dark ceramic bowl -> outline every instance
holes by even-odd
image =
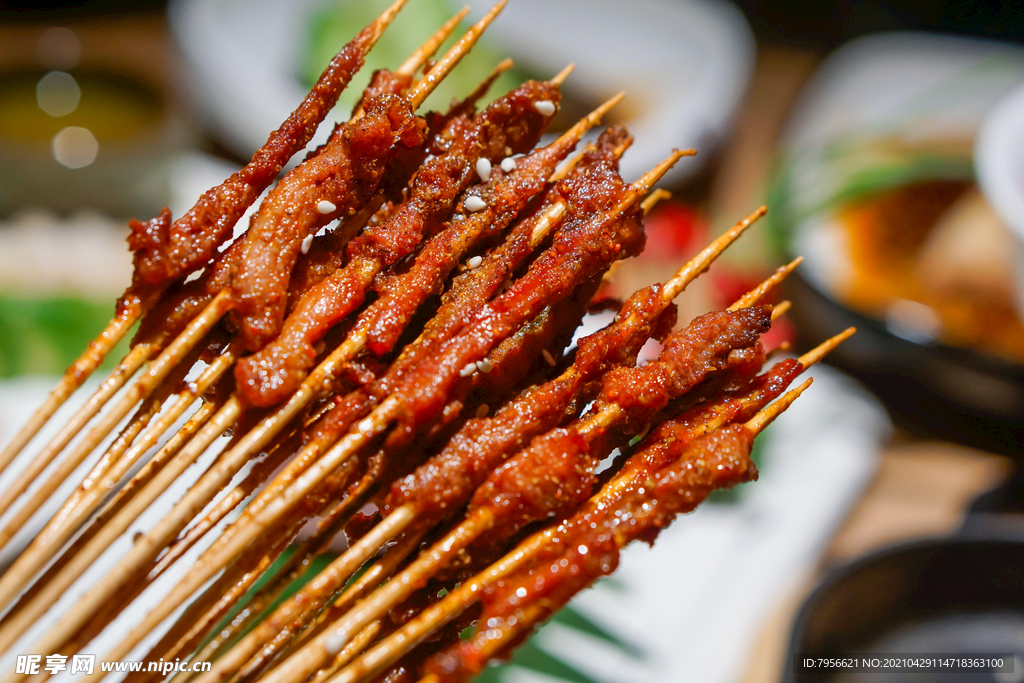
[[[1015,680],[1024,679],[1019,667],[1024,651],[1024,534],[976,530],[951,537],[925,540],[886,548],[833,571],[808,597],[793,626],[783,683],[818,683],[862,680],[883,683],[924,680],[961,681],[1000,681],[990,673],[848,673],[794,666],[794,654],[826,657],[852,653],[1016,654]]]
[[[851,310],[795,273],[787,281],[788,295],[793,301],[792,317],[798,329],[801,344],[810,347],[850,326],[857,326],[858,332],[829,356],[829,362],[857,377],[883,401],[896,423],[913,431],[1014,457],[1024,458],[1024,366],[968,350],[939,343],[917,343],[893,334],[882,322]]]

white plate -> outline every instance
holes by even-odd
[[[625,3],[614,0],[513,0],[488,31],[488,37],[519,62],[553,75],[571,61],[578,66],[568,85],[603,99],[622,89],[639,103],[644,114],[628,123],[637,140],[623,161],[624,178],[638,177],[667,155],[671,147],[696,147],[702,155],[679,163],[677,178],[696,170],[728,129],[734,111],[747,85],[754,61],[754,40],[744,17],[731,3],[715,0],[635,0]],[[249,156],[284,119],[306,93],[297,79],[309,18],[323,0],[176,0],[169,9],[173,29],[189,65],[198,105],[226,143],[240,155]],[[470,0],[477,17],[491,4],[489,0]],[[324,126],[313,144],[324,139],[329,126]],[[424,38],[434,28],[423,28]]]
[[[1017,288],[1017,304],[1020,315],[1024,318],[1024,85],[1016,89],[995,107],[983,124],[975,146],[975,161],[979,184],[985,197],[1015,236],[1017,251],[1015,261]]]

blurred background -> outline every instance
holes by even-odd
[[[625,293],[663,278],[725,228],[765,203],[770,214],[682,298],[683,320],[727,303],[798,253],[807,259],[783,293],[794,309],[774,327],[765,346],[805,349],[852,324],[860,330],[817,375],[815,389],[765,435],[762,481],[680,520],[653,550],[633,548],[615,577],[582,596],[491,680],[629,681],[694,679],[718,683],[815,679],[791,667],[792,652],[1024,652],[1024,297],[1024,13],[1017,2],[632,0],[514,0],[483,41],[428,102],[436,105],[470,89],[505,55],[517,61],[494,90],[577,63],[556,127],[564,127],[619,89],[629,96],[614,114],[638,139],[623,161],[623,176],[635,179],[674,146],[700,150],[666,180],[674,196],[649,217],[647,253],[619,270],[614,285]],[[104,324],[131,275],[126,220],[149,218],[166,205],[179,216],[200,193],[236,169],[292,109],[335,51],[388,3],[378,0],[97,0],[93,2],[0,2],[0,407],[0,441],[5,441],[40,393],[29,378],[60,373]],[[462,4],[453,0],[413,0],[372,53],[368,69],[395,65]],[[363,83],[357,80],[332,117],[344,119]],[[1000,683],[1024,680],[1024,657],[1015,677],[1004,673]],[[488,3],[470,0],[476,18]]]

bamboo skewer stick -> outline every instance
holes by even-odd
[[[229,611],[286,547],[288,539],[296,535],[305,521],[305,517],[294,520],[283,520],[278,526],[290,527],[289,531],[275,530],[271,535],[279,538],[280,545],[269,550],[251,545],[186,611],[163,637],[151,653],[150,661],[160,657],[167,659],[189,652],[207,636],[209,630]],[[319,543],[311,539],[304,544],[307,548],[305,554],[300,547],[293,558],[300,559],[304,553],[310,560],[322,551],[355,510],[364,503],[374,476],[367,473],[355,484],[348,487],[347,495],[327,513],[320,524]],[[325,485],[329,492],[340,487],[344,490],[357,465],[352,461],[333,473]],[[284,566],[278,575],[283,581],[273,580],[279,592],[284,589],[297,574],[291,573]],[[161,558],[160,565],[173,561]],[[293,567],[296,572],[301,563],[293,563]]]
[[[81,486],[38,534],[0,579],[0,610],[6,605],[39,569],[45,565],[70,537],[85,519],[95,511],[107,494],[143,454],[156,445],[162,435],[182,416],[189,406],[228,370],[240,350],[240,342],[235,342],[214,360],[198,378],[179,392],[172,405],[160,415],[140,439],[106,467],[101,467],[103,461],[87,475]]]
[[[529,538],[486,570],[461,585],[408,623],[379,642],[336,676],[329,683],[356,683],[380,672],[413,648],[431,633],[473,604],[486,588],[523,565],[542,547],[554,531],[548,529]],[[746,428],[756,435],[782,412],[812,383],[809,379],[801,385],[789,391],[746,423]],[[263,680],[267,683],[278,683],[285,678],[280,674],[283,665],[273,671]]]
[[[131,349],[95,392],[67,423],[35,457],[29,467],[2,496],[9,500],[2,506],[5,510],[28,484],[19,484],[26,479],[28,483],[54,459],[74,438],[81,430],[147,361],[152,350],[152,346],[148,344],[139,344]],[[38,461],[45,461],[45,464],[37,465]],[[14,444],[20,440],[16,437]]]
[[[331,373],[338,367],[326,361],[307,379],[296,393],[269,420],[265,420],[247,433],[235,448],[223,455],[175,507],[171,514],[140,540],[104,581],[87,593],[77,607],[70,612],[46,639],[46,643],[66,642],[99,603],[115,593],[119,582],[133,573],[135,567],[147,561],[147,556],[154,555],[181,530],[185,523],[194,516],[248,459],[252,453],[261,448],[313,398],[326,388]],[[421,102],[468,51],[508,0],[503,0],[469,31],[431,70],[424,82],[410,97],[410,101]],[[194,461],[218,435],[210,431],[215,428],[225,429],[235,422],[242,412],[242,404],[236,397],[232,397],[175,460]],[[375,434],[367,433],[355,440],[360,445]],[[156,477],[166,479],[165,475],[179,468],[169,468]],[[4,631],[0,628],[0,649],[4,641]],[[101,532],[97,538],[110,536]]]
[[[479,21],[475,23],[459,41],[430,69],[421,82],[417,84],[409,94],[407,98],[414,111],[420,106],[439,84],[473,47],[480,36],[504,8],[509,0],[500,0]]]
[[[662,188],[655,188],[640,205],[645,214],[650,212],[657,204],[672,197],[672,193],[669,191]]]
[[[55,541],[51,535],[55,530],[48,527],[34,540],[33,545],[39,547],[45,545],[50,547],[49,554],[42,556],[36,555],[30,558],[18,557],[22,565],[44,561],[55,552],[81,519],[94,510],[103,487],[117,481],[144,452],[153,446],[160,437],[185,411],[197,395],[205,391],[234,361],[241,349],[240,342],[235,341],[229,350],[220,356],[194,384],[194,391],[182,391],[176,402],[161,417],[140,443],[131,448],[109,475],[98,481],[100,474],[95,470],[86,478],[97,483],[90,489],[93,493],[84,508],[79,506],[79,501],[74,497],[55,518],[61,520],[62,537]],[[449,36],[468,12],[468,8],[464,8],[450,19],[407,59],[395,73],[413,75]],[[20,527],[28,516],[22,512],[7,529],[0,533],[0,546]],[[47,497],[48,492],[40,491],[28,506],[29,510],[37,509]],[[18,578],[23,582],[28,580],[21,570],[5,575],[11,579]],[[0,579],[0,595],[14,595],[14,591],[5,591],[6,585]]]
[[[131,633],[120,647],[130,649],[128,642],[140,638],[175,608],[177,602],[184,600],[210,576],[224,566],[230,558],[207,564],[203,562],[204,557],[194,567],[186,581],[179,585],[147,618],[139,628]],[[357,328],[330,357],[337,361],[346,361],[361,349],[365,339],[365,332]],[[619,101],[622,96],[615,96],[565,134],[578,137],[595,124],[608,109]],[[225,474],[242,465],[249,457],[247,452],[241,448],[252,432],[235,448],[218,462],[218,467],[224,466]],[[231,557],[241,550],[252,538],[234,542],[231,533],[227,532],[218,541],[218,545],[232,548]],[[363,437],[375,435],[376,431],[361,433],[348,443],[348,447],[357,449],[368,440]],[[388,400],[377,411],[386,410],[392,415],[398,407],[398,402]],[[309,487],[315,486],[332,468],[318,470],[318,480],[307,480]],[[193,495],[200,496],[196,492],[204,490],[202,479],[181,503]],[[301,454],[292,461],[301,465],[312,460],[305,454]],[[383,430],[391,418],[380,418],[381,412],[376,417],[382,422],[374,430]],[[297,473],[291,468],[287,476],[293,476]],[[349,456],[341,456],[338,466]],[[257,503],[250,506],[250,510],[260,507]],[[342,350],[346,355],[340,356]],[[277,487],[270,486],[271,491]]]
[[[661,293],[662,305],[666,306],[682,292],[685,287],[708,268],[713,261],[755,221],[766,213],[763,206],[737,224],[697,255],[663,286]],[[230,671],[259,647],[264,636],[263,629],[253,632],[224,658],[217,662],[214,669],[203,681],[212,681],[218,676]],[[353,548],[336,560],[340,564],[347,565],[360,564],[367,558],[356,554],[359,549]],[[410,523],[416,518],[416,510],[412,505],[408,505],[400,508]],[[290,615],[286,610],[287,606],[282,606],[278,621],[285,623]],[[567,380],[576,370],[572,367],[563,374],[562,380]],[[763,287],[758,290],[762,294],[768,290]],[[405,530],[405,526],[395,527],[400,530]],[[274,628],[271,624],[268,629]]]
[[[29,421],[0,454],[0,471],[6,468],[67,399],[99,366],[107,355],[142,316],[164,287],[143,296],[132,286],[123,295],[117,314],[65,373],[64,377]],[[60,434],[65,446],[74,436],[141,365],[149,355],[159,349],[160,344],[140,344],[133,348],[110,377],[101,386],[102,394],[94,395],[71,421],[78,427],[67,426]],[[397,0],[370,25],[362,49],[369,51],[393,20],[407,0]],[[288,124],[309,126],[311,122],[315,128],[320,118],[305,116],[308,107],[320,105],[325,91],[315,87],[276,134],[283,132]],[[333,72],[325,72],[317,86],[328,84],[327,78],[338,78]],[[106,391],[111,384],[118,384],[112,391]]]
[[[772,320],[774,321],[785,315],[790,309],[792,305],[791,301],[785,299],[774,306],[772,312]]]
[[[137,295],[125,298],[117,314],[88,346],[81,356],[67,369],[57,386],[52,390],[43,404],[0,453],[0,473],[4,470],[27,445],[67,399],[82,385],[127,333],[139,318],[142,301]],[[115,372],[124,377],[120,385],[142,364],[137,365],[129,371],[120,369],[134,364],[123,361]],[[142,355],[145,350],[140,350],[138,356]]]
[[[164,605],[179,604],[214,572],[224,565],[260,533],[260,529],[271,525],[328,474],[359,451],[367,442],[385,431],[401,408],[402,398],[393,394],[361,421],[319,460],[312,464],[289,486],[281,491],[250,519],[250,523],[232,535],[225,534],[214,548],[207,552],[212,556],[204,563],[202,559],[193,568],[195,577],[188,577],[171,592]],[[675,151],[671,156],[633,185],[634,192],[615,209],[620,214],[640,198],[676,161],[689,152]],[[352,558],[353,565],[350,571],[355,571],[376,549],[362,550],[363,554]],[[140,632],[148,626],[149,619],[158,624],[167,608],[151,613]],[[405,525],[409,521],[401,522],[402,514],[392,521]],[[377,525],[375,532],[383,526]],[[357,546],[365,547],[362,542]]]
[[[413,534],[400,541],[347,588],[316,620],[307,630],[297,636],[297,644],[317,632],[317,625],[329,619],[332,613],[344,613],[359,599],[392,575],[398,566],[419,544],[421,534]],[[263,596],[257,596],[257,601],[246,606],[250,613],[246,619],[228,625],[221,634],[201,650],[193,659],[200,661],[212,661],[217,651],[226,651],[226,656],[232,656],[235,651],[233,647],[238,640],[235,635],[245,633],[264,609],[275,601],[280,592],[296,574],[294,573],[280,581],[280,585]],[[238,680],[248,680],[273,661],[275,657],[285,651],[280,648],[296,636],[296,625],[292,622],[287,628],[266,634],[267,638],[259,637],[268,643],[256,653],[234,677]],[[266,631],[272,628],[273,616],[259,624],[256,628]],[[310,610],[316,605],[307,605]]]
[[[128,528],[135,519],[209,447],[240,414],[240,402],[229,399],[198,432],[195,437],[119,510],[97,529],[95,534],[38,593],[0,628],[0,651],[5,650],[80,576],[102,552]],[[105,582],[86,593],[78,606],[57,623],[53,629],[43,638],[41,651],[55,652],[79,630],[107,600],[112,599],[123,582],[130,580],[141,561],[133,562],[131,568],[123,560],[105,578]],[[145,534],[140,538],[126,557],[136,560],[141,556],[152,557],[160,550]]]
[[[853,335],[856,331],[856,327],[849,327],[840,333],[828,339],[810,351],[798,358],[798,360],[805,368],[818,362],[844,341]]]
[[[66,568],[73,558],[92,541],[95,537],[124,507],[203,427],[217,412],[219,404],[206,402],[202,404],[181,429],[173,435],[128,483],[113,498],[74,541],[19,600],[18,604],[0,621],[0,629],[24,607],[32,603],[45,586],[55,580],[64,582],[63,586],[69,586],[77,577]],[[46,609],[49,604],[35,605],[31,609]],[[57,595],[64,589],[57,588]],[[102,546],[97,552],[102,552]],[[91,551],[96,552],[95,546]]]
[[[409,566],[395,579],[386,584],[344,616],[296,655],[284,662],[271,673],[273,683],[294,683],[311,674],[330,654],[342,650],[349,639],[374,620],[379,618],[428,579],[460,551],[491,529],[494,519],[490,510],[483,508],[475,512]],[[616,405],[611,405],[576,424],[576,431],[585,437],[602,432],[622,418],[624,412]],[[666,284],[662,290],[663,305],[667,306],[686,284],[686,278],[692,279],[709,265],[705,259],[696,259],[679,271],[681,275]],[[789,267],[780,270],[739,301],[749,306],[755,303],[781,281],[793,269]],[[229,669],[233,661],[219,660],[214,671],[200,679],[200,683],[209,683]],[[411,505],[405,505],[394,512],[403,511],[410,520],[415,518],[416,509]],[[248,656],[260,643],[253,641],[248,649],[242,649],[236,658]],[[731,230],[724,241],[734,236]],[[341,561],[351,560],[342,555]]]
[[[745,423],[746,428],[754,434],[758,434],[762,431],[791,405],[813,382],[813,378],[809,378],[795,388],[788,391],[776,400],[757,413],[754,417]]]
[[[376,621],[368,625],[355,636],[336,656],[329,666],[317,674],[311,683],[322,683],[327,680],[364,650],[380,632],[381,627],[380,622]]]
[[[802,263],[804,257],[800,256],[789,263],[779,268],[768,278],[758,285],[758,287],[752,290],[731,305],[727,310],[734,311],[751,306],[762,298],[770,290],[774,288],[783,280],[798,266]]]
[[[2,533],[3,537],[10,538],[39,507],[102,441],[131,410],[137,403],[148,395],[192,348],[202,340],[227,309],[229,304],[229,294],[225,291],[218,295],[151,364],[147,372],[89,432],[81,443],[68,455],[40,488],[34,497],[23,506],[18,516],[9,523]],[[13,485],[0,494],[0,514],[7,510],[10,506],[59,453],[59,449],[47,448],[35,458],[31,464],[18,478]]]
[[[433,34],[396,69],[395,73],[400,75],[411,76],[415,75],[426,63],[455,30],[463,19],[468,15],[470,8],[466,6],[461,9],[447,21]]]

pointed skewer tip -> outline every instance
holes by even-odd
[[[790,390],[757,413],[752,419],[745,423],[746,428],[756,435],[762,431],[791,405],[813,382],[813,378],[809,378],[795,388]]]
[[[657,188],[650,193],[641,203],[641,208],[645,214],[649,213],[657,204],[664,200],[671,198],[672,194],[671,192],[662,188]]]
[[[410,76],[415,74],[450,36],[469,12],[470,7],[466,6],[454,15],[421,45],[394,73]]]
[[[561,86],[567,78],[575,69],[575,63],[570,63],[551,79],[549,81],[550,85]]]
[[[624,98],[625,92],[616,95],[600,105],[594,110],[586,116],[578,121],[569,129],[559,137],[555,144],[570,140],[577,141],[582,138],[584,134],[594,126],[600,123],[601,119],[607,112]]]
[[[367,50],[372,47],[396,17],[408,0],[396,0],[370,25],[372,28],[372,32]]]
[[[772,321],[775,321],[787,313],[790,309],[792,305],[791,301],[785,300],[773,306],[771,317]]]
[[[675,298],[696,277],[707,270],[716,259],[752,225],[762,216],[764,207],[761,208],[740,221],[712,242],[676,272],[672,279],[666,282],[663,295],[670,300]]]
[[[803,257],[799,256],[788,264],[779,268],[770,276],[731,305],[727,310],[733,311],[752,306],[759,302],[766,294],[777,286],[803,261]]]
[[[491,10],[472,26],[467,31],[426,74],[422,80],[408,96],[409,101],[414,109],[418,108],[436,87],[473,47],[483,33],[507,4],[508,0],[500,0]]]
[[[844,341],[853,335],[856,331],[856,327],[850,327],[842,332],[826,340],[810,351],[800,357],[798,361],[805,369],[818,362],[830,353]]]
[[[650,188],[657,181],[683,157],[696,155],[696,150],[692,149],[681,150],[675,149],[671,155],[661,162],[632,185],[635,190],[641,193],[646,193]]]

